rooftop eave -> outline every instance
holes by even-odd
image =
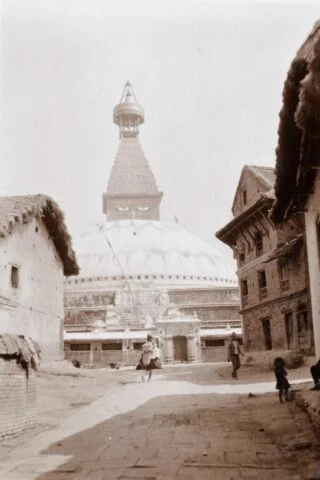
[[[271,207],[274,199],[270,196],[266,195],[262,195],[260,199],[255,203],[239,215],[232,220],[223,228],[216,232],[215,236],[221,241],[231,247],[235,244],[233,232],[243,225],[248,224],[252,217],[258,213],[266,208]]]

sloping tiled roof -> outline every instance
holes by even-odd
[[[5,237],[14,231],[15,225],[27,223],[34,217],[41,217],[48,231],[64,265],[64,273],[66,276],[71,275],[78,275],[79,269],[74,251],[72,247],[72,242],[64,221],[64,215],[54,200],[48,196],[40,195],[14,196],[8,196],[0,197],[0,237]]]
[[[138,138],[125,138],[120,141],[118,150],[114,164],[112,168],[109,180],[107,192],[109,194],[122,194],[126,195],[135,194],[155,194],[159,193],[158,187],[152,171],[139,142]]]
[[[264,183],[267,187],[271,188],[274,186],[275,178],[275,168],[273,167],[259,166],[248,165],[247,168],[250,169],[256,178]]]
[[[276,198],[271,214],[274,222],[281,222],[292,213],[303,209],[304,205],[312,191],[315,175],[315,170],[311,166],[320,166],[320,20],[318,20],[310,34],[299,50],[291,65],[284,85],[283,96],[283,105],[280,115],[280,122],[278,132],[278,144],[277,151],[275,192]]]
[[[238,196],[242,183],[243,177],[248,170],[252,176],[263,186],[265,190],[262,195],[267,195],[272,198],[275,179],[275,170],[273,167],[259,166],[248,165],[244,165],[240,177],[234,197],[232,207],[232,211],[234,215],[235,211],[235,207]]]

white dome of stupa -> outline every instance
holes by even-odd
[[[107,223],[96,229],[87,237],[88,247],[92,253],[87,254],[79,252],[78,257],[80,265],[80,277],[138,277],[151,279],[165,277],[167,281],[174,283],[178,280],[193,280],[195,284],[206,281],[212,285],[220,286],[237,285],[236,276],[233,269],[225,262],[220,254],[213,245],[190,233],[182,225],[149,220],[121,220]]]

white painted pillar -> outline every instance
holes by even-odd
[[[195,360],[195,336],[193,335],[188,335],[187,338],[187,350],[188,362],[194,362]]]
[[[164,339],[164,360],[167,364],[168,363],[172,362],[173,358],[173,340],[172,336],[165,336]]]

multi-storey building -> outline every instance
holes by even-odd
[[[234,218],[223,228],[217,232],[216,236],[233,249],[234,256],[237,260],[241,300],[241,311],[243,323],[243,335],[245,347],[248,351],[279,349],[297,349],[301,351],[310,351],[313,340],[311,315],[309,305],[307,268],[303,216],[297,215],[276,228],[268,215],[274,200],[274,193],[273,189],[275,177],[274,169],[267,167],[245,166],[242,171],[232,208]]]

